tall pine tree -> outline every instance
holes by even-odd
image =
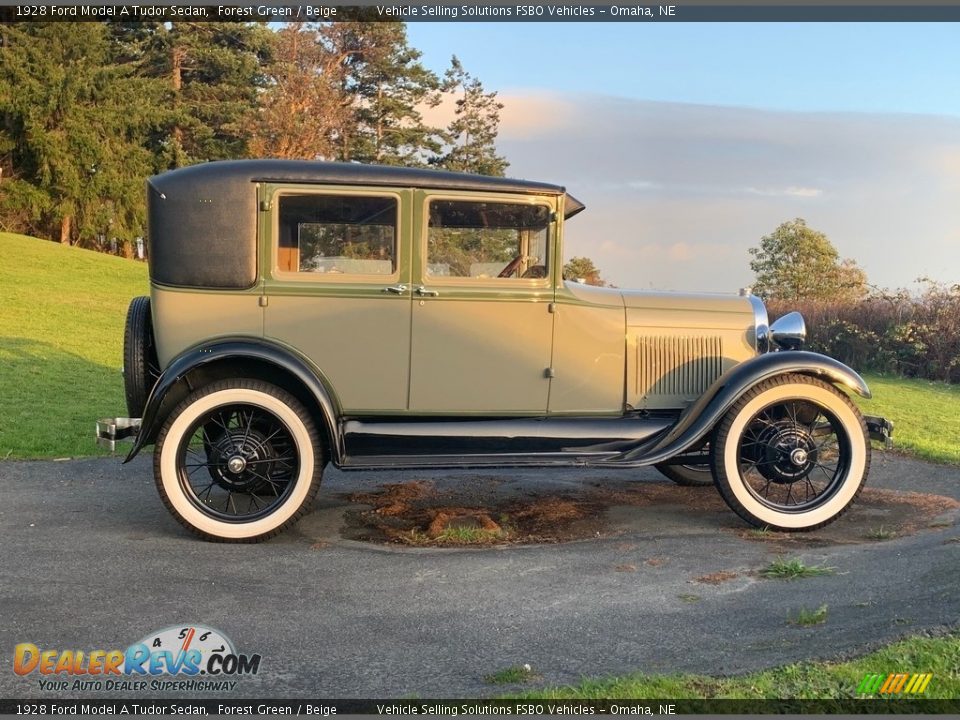
[[[142,141],[156,122],[157,85],[136,75],[136,67],[115,54],[108,27],[102,23],[21,23],[0,27],[0,120],[5,174],[13,178],[12,192],[8,192],[9,178],[0,185],[0,203],[6,217],[26,219],[26,231],[100,249],[113,238],[121,240],[127,255],[132,252],[131,238],[144,231],[143,178],[153,170],[152,158]]]
[[[422,107],[434,107],[440,102],[438,77],[420,63],[421,52],[409,46],[404,23],[368,23],[367,47],[361,60],[352,65],[353,86],[352,91],[355,96],[357,128],[352,155],[355,160],[380,164],[413,166],[426,164],[428,158],[441,150],[438,130],[425,124],[421,112]]]
[[[127,51],[137,56],[144,74],[165,81],[167,96],[167,125],[155,148],[165,167],[172,168],[210,160],[241,158],[248,155],[248,140],[251,133],[258,93],[264,82],[263,68],[270,44],[270,31],[263,24],[235,22],[130,23],[123,38]]]
[[[454,119],[447,128],[447,135],[450,146],[447,152],[437,160],[436,164],[447,169],[492,176],[502,176],[509,165],[505,158],[497,154],[495,143],[499,131],[500,113],[504,106],[496,98],[497,92],[486,92],[481,82],[465,70],[458,58],[453,55],[450,68],[445,75],[444,90],[456,96]]]

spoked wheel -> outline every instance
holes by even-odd
[[[297,454],[289,434],[277,427],[276,419],[262,411],[242,406],[233,406],[220,409],[210,415],[209,421],[200,423],[198,438],[202,443],[205,460],[202,464],[215,484],[229,492],[257,495],[277,488],[268,486],[271,482],[282,484],[287,482]],[[248,459],[241,473],[236,473],[231,467],[231,461],[237,454]],[[198,447],[187,450],[193,456],[187,459],[192,468],[196,466]],[[233,468],[239,467],[234,460]]]
[[[870,446],[863,416],[844,394],[829,384],[807,376],[789,375],[765,381],[749,391],[730,409],[718,427],[713,444],[716,485],[730,508],[751,524],[779,530],[812,530],[826,525],[844,513],[862,489],[870,464]]]
[[[319,436],[310,415],[297,400],[284,391],[261,381],[232,380],[216,382],[190,395],[171,414],[160,433],[154,457],[155,480],[166,507],[190,530],[210,540],[253,542],[270,538],[298,520],[308,509],[318,490],[324,462]]]
[[[674,465],[663,463],[653,466],[663,475],[677,484],[683,486],[714,486],[713,472],[710,463],[709,444],[702,449],[703,455],[703,464],[695,464]]]

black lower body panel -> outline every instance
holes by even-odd
[[[345,454],[343,469],[388,469],[400,467],[507,467],[581,465],[615,456],[655,438],[675,423],[676,415],[645,415],[628,417],[562,418],[440,419],[397,420],[389,419],[346,420],[341,423]]]

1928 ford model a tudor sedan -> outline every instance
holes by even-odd
[[[135,440],[127,460],[153,442],[155,482],[167,507],[187,527],[208,540],[255,541],[272,537],[308,511],[327,461],[343,469],[536,466],[592,466],[623,470],[652,464],[680,484],[714,484],[733,511],[754,525],[787,530],[817,529],[842,514],[860,492],[870,465],[870,436],[887,437],[892,425],[881,418],[864,418],[845,393],[869,397],[867,385],[854,371],[831,358],[800,350],[805,333],[802,317],[792,312],[770,327],[763,303],[753,295],[684,295],[591,287],[562,278],[563,224],[585,206],[555,185],[455,173],[350,164],[266,160],[218,162],[171,171],[148,181],[150,296],[134,299],[127,316],[124,375],[130,417],[98,422],[98,439],[105,445],[127,435]]]

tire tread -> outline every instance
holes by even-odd
[[[129,417],[142,417],[148,396],[157,378],[153,369],[158,365],[153,339],[150,297],[141,296],[133,299],[128,308],[125,325],[123,353],[124,381],[125,396]]]

